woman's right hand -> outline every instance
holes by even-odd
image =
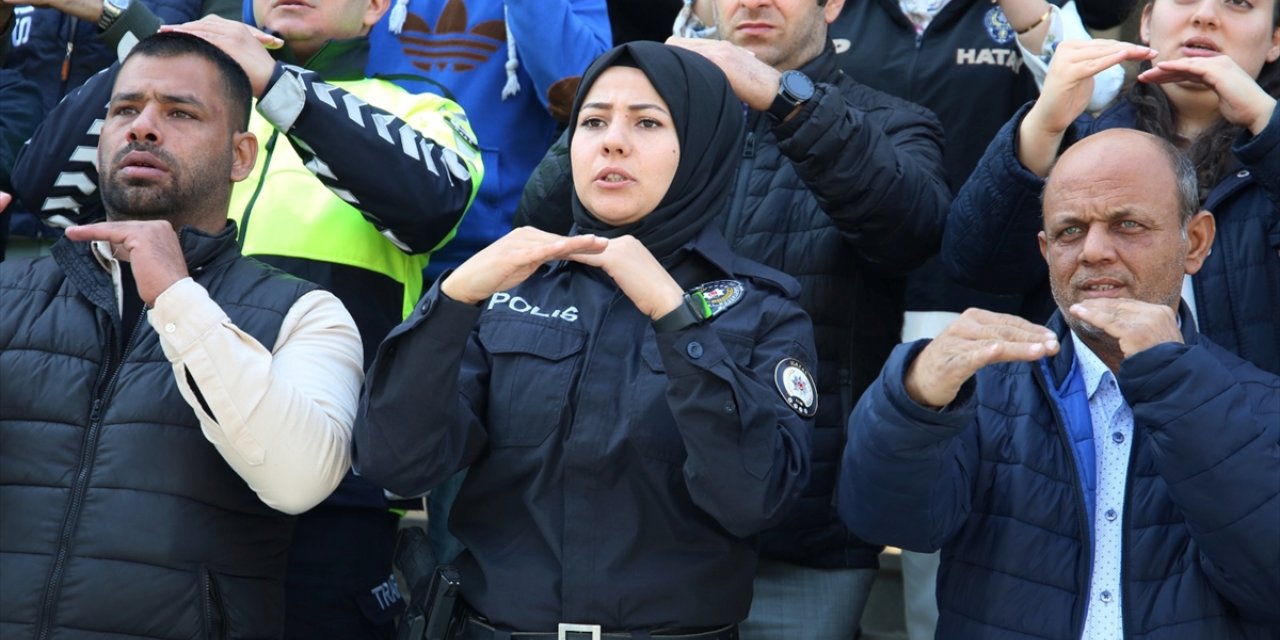
[[[523,282],[544,263],[569,258],[575,255],[602,253],[608,245],[607,238],[591,235],[584,235],[567,237],[548,233],[529,226],[515,229],[477,253],[454,270],[440,285],[441,293],[456,301],[474,305],[486,300],[495,293],[507,290]]]
[[[1186,58],[1161,62],[1136,77],[1139,82],[1162,84],[1168,83],[1193,82],[1207,86],[1219,95],[1219,110],[1223,118],[1235,125],[1249,129],[1253,135],[1258,135],[1269,122],[1274,111],[1277,101],[1229,56],[1219,56]]]
[[[1125,60],[1144,60],[1154,58],[1156,52],[1145,46],[1112,40],[1098,39],[1085,41],[1065,41],[1058,46],[1050,63],[1041,95],[1020,125],[1018,139],[1018,156],[1023,165],[1038,176],[1045,177],[1054,162],[1067,128],[1086,110],[1094,88],[1094,76],[1106,69]]]

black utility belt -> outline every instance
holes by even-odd
[[[599,625],[590,625],[561,623],[557,632],[509,632],[496,629],[487,623],[472,616],[466,616],[462,624],[461,640],[646,640],[650,638],[665,640],[738,640],[739,636],[737,624],[707,631],[692,633],[633,632],[603,632]]]

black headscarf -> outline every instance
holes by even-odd
[[[638,41],[618,46],[596,59],[584,75],[575,98],[569,122],[569,141],[570,149],[583,100],[593,84],[607,68],[622,65],[638,68],[649,80],[668,106],[677,135],[680,151],[679,164],[668,191],[654,210],[642,219],[623,226],[611,226],[595,218],[583,205],[574,190],[572,197],[572,212],[579,232],[614,237],[630,234],[643,243],[656,258],[665,258],[694,237],[708,223],[727,211],[738,166],[737,155],[742,138],[743,111],[726,78],[719,68],[698,53],[654,42]]]

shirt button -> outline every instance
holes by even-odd
[[[1114,509],[1109,509],[1104,514],[1105,518],[1109,521],[1115,521],[1118,515]]]
[[[1116,431],[1112,434],[1112,438],[1113,442],[1119,444],[1124,442],[1125,438],[1124,433]]]
[[[164,327],[164,331],[167,333],[174,333],[176,330],[176,325],[173,323],[167,323]]]
[[[1250,173],[1250,171],[1246,169],[1244,169],[1239,171],[1236,175],[1240,178],[1244,178],[1249,177]]]
[[[689,357],[696,359],[700,358],[704,352],[703,346],[698,341],[692,341],[687,346],[686,351]]]
[[[732,413],[736,410],[735,404],[731,401],[726,401],[723,407],[724,411],[728,413]]]
[[[1111,603],[1113,598],[1112,593],[1108,590],[1106,590],[1101,592],[1100,596],[1100,600],[1105,603]]]

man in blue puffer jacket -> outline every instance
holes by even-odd
[[[1049,177],[1044,196],[1044,227],[1039,236],[1058,310],[1047,328],[1010,316],[971,309],[933,341],[900,346],[852,415],[837,498],[840,514],[853,532],[869,540],[925,551],[942,548],[938,637],[1091,639],[1276,638],[1280,630],[1280,436],[1280,379],[1201,337],[1180,297],[1183,276],[1201,269],[1214,238],[1214,217],[1199,208],[1194,166],[1160,138],[1128,129],[1097,133],[1066,151]]]

